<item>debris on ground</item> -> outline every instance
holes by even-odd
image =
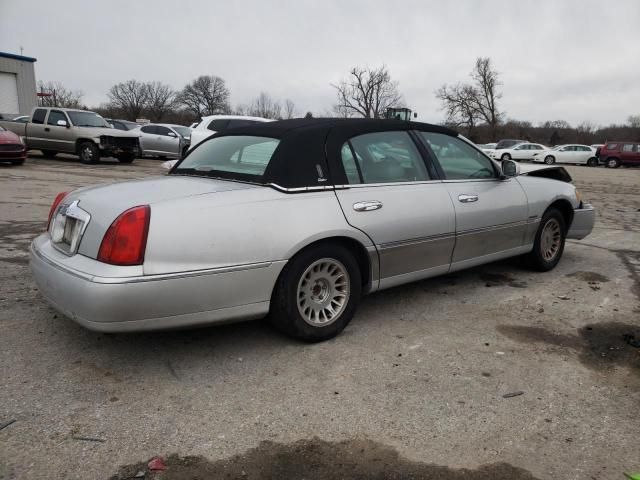
[[[72,436],[72,440],[85,441],[95,442],[104,443],[105,439],[98,438],[94,437],[76,436]]]
[[[7,427],[16,422],[16,420],[15,419],[11,419],[11,420],[0,422],[0,430],[2,430]]]
[[[571,300],[569,299],[571,298],[566,295],[561,295],[557,296],[558,299],[565,300]]]
[[[510,398],[519,396],[524,394],[526,392],[522,391],[517,391],[513,392],[507,393],[502,396],[504,398]]]
[[[166,470],[166,465],[163,458],[159,456],[152,458],[148,463],[148,467],[150,471],[162,471]]]

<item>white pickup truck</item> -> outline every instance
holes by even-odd
[[[52,157],[59,153],[68,153],[78,155],[83,163],[95,163],[102,157],[114,157],[123,163],[131,163],[139,153],[139,135],[135,133],[113,129],[99,114],[90,111],[52,107],[38,107],[33,110],[30,119],[27,123],[12,121],[0,121],[0,125],[22,137],[28,149],[41,150],[45,157]]]

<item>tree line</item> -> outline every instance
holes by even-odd
[[[586,121],[574,126],[563,120],[549,120],[534,126],[531,122],[508,118],[500,106],[502,95],[500,75],[489,57],[478,57],[469,75],[469,80],[443,85],[433,93],[444,115],[443,124],[460,132],[476,143],[487,143],[504,138],[520,139],[550,145],[565,143],[595,144],[611,140],[623,140],[640,141],[640,115],[629,116],[626,123],[601,126]],[[250,102],[232,108],[230,91],[223,78],[213,75],[201,75],[179,90],[158,81],[141,81],[133,79],[113,85],[107,93],[108,101],[94,110],[108,117],[132,120],[143,118],[156,122],[178,123],[187,125],[205,116],[215,114],[239,114],[274,119],[290,119],[301,114],[291,99],[277,100],[266,92],[262,92]],[[399,87],[386,65],[376,67],[354,66],[341,81],[331,84],[337,100],[330,110],[323,112],[321,116],[382,118],[389,107],[404,107],[406,103]],[[39,82],[39,91],[54,93],[49,96],[39,97],[40,105],[82,108],[82,91],[66,89],[60,82]],[[313,116],[310,111],[304,116]]]

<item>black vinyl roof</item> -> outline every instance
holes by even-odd
[[[260,183],[273,184],[289,189],[338,185],[347,183],[341,160],[340,150],[346,141],[353,137],[368,133],[390,131],[406,131],[410,130],[434,132],[454,136],[458,133],[445,127],[418,122],[410,122],[392,119],[369,119],[313,118],[284,120],[273,122],[262,122],[231,129],[212,136],[211,138],[226,136],[253,136],[277,138],[281,140],[275,151]]]

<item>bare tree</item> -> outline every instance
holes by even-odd
[[[112,106],[120,111],[125,118],[129,120],[134,121],[141,116],[147,105],[149,96],[149,91],[145,83],[133,79],[122,83],[117,84],[111,87],[107,95]]]
[[[470,75],[473,80],[472,84],[460,83],[450,86],[446,84],[435,92],[436,97],[442,102],[442,108],[446,113],[448,122],[454,124],[467,127],[468,135],[476,124],[482,122],[486,123],[489,127],[491,138],[495,140],[498,126],[503,116],[498,107],[497,102],[502,96],[498,89],[501,84],[498,73],[493,69],[490,58],[486,57],[478,57]]]
[[[376,69],[357,67],[352,68],[347,78],[332,86],[336,89],[338,100],[333,110],[339,115],[345,117],[358,116],[370,118],[378,118],[383,117],[388,107],[399,107],[403,105],[403,98],[398,89],[398,83],[392,80],[388,68],[384,65]]]
[[[162,120],[173,110],[176,94],[170,86],[157,81],[146,83],[147,95],[147,99],[145,107],[145,113],[151,120],[157,122]]]
[[[203,116],[211,115],[218,112],[230,112],[229,100],[230,94],[224,80],[217,76],[206,75],[198,77],[189,84],[185,86],[178,96],[177,101],[199,118]]]
[[[38,81],[38,91],[42,93],[49,94],[49,96],[42,96],[38,97],[38,105],[44,107],[83,108],[82,102],[83,92],[78,90],[72,90],[68,89],[60,82],[48,82]]]
[[[289,99],[286,99],[284,103],[284,118],[287,119],[291,119],[295,117],[295,105],[293,101]]]
[[[280,103],[272,99],[272,98],[267,92],[261,92],[260,94],[252,103],[248,108],[248,113],[252,116],[273,119],[282,119],[282,109]]]
[[[627,119],[627,124],[632,128],[640,128],[640,115],[629,115]]]

